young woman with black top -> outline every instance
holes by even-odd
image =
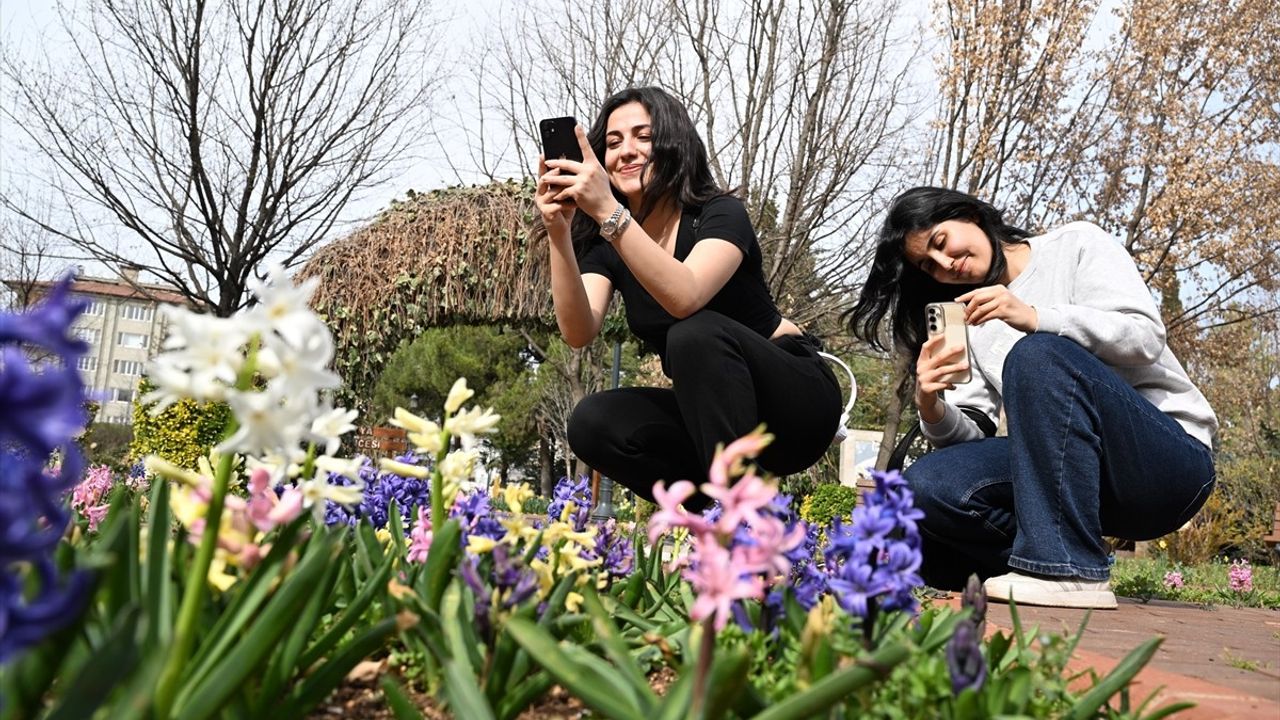
[[[764,281],[761,250],[743,203],[713,182],[704,145],[682,104],[658,87],[627,88],[607,99],[590,131],[575,129],[586,160],[541,159],[535,200],[549,236],[553,302],[560,331],[571,347],[582,347],[597,337],[615,289],[622,295],[630,331],[659,355],[673,389],[622,388],[589,395],[574,409],[567,432],[571,449],[584,462],[650,500],[655,481],[705,480],[717,444],[728,443],[764,423],[775,438],[759,459],[763,468],[780,475],[802,471],[817,461],[833,440],[841,410],[841,392],[834,375],[818,355],[820,343],[781,316]],[[697,506],[706,500],[699,496],[686,505]]]

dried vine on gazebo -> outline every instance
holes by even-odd
[[[321,281],[311,303],[333,330],[338,347],[335,367],[345,381],[346,399],[358,407],[401,342],[413,340],[424,328],[453,324],[548,325],[552,320],[545,238],[539,237],[531,185],[511,181],[475,187],[459,187],[411,195],[405,200],[396,202],[370,225],[319,250],[298,274],[299,281],[314,277]]]

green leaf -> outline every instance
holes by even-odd
[[[166,646],[171,642],[175,618],[174,585],[172,578],[172,559],[167,545],[171,540],[170,528],[169,483],[157,480],[152,487],[148,512],[148,525],[146,577],[143,595],[146,629],[146,644],[149,649]]]
[[[472,620],[463,613],[462,591],[460,582],[450,582],[442,599],[441,616],[445,621],[444,630],[452,661],[460,663],[467,674],[473,678],[472,683],[474,684],[475,668],[480,667],[484,661],[479,656],[479,650],[473,634],[469,637],[464,628],[472,628]]]
[[[718,652],[714,660],[708,681],[705,712],[704,716],[705,720],[717,720],[737,705],[747,685],[747,676],[750,669],[750,654],[744,649],[739,648],[731,650]]]
[[[680,674],[677,680],[662,698],[663,702],[656,720],[686,720],[692,704],[693,694],[693,679],[694,673],[691,667],[687,667]]]
[[[305,518],[300,518],[280,531],[267,555],[255,568],[250,577],[234,590],[237,594],[232,602],[219,614],[219,618],[205,635],[195,655],[187,664],[187,668],[196,668],[188,676],[197,679],[209,673],[227,652],[239,636],[242,629],[258,616],[260,607],[272,590],[273,584],[280,573],[293,547],[293,541],[302,525],[306,522]],[[180,547],[181,537],[175,540],[175,547]],[[184,574],[187,568],[178,568],[179,575]]]
[[[822,716],[832,707],[860,688],[887,675],[909,656],[909,650],[905,645],[895,644],[879,648],[870,658],[859,660],[856,664],[829,675],[806,690],[772,706],[756,716],[755,720],[791,720],[795,718],[809,718]]]
[[[381,649],[398,628],[397,618],[387,618],[361,631],[352,641],[342,644],[332,657],[313,670],[291,694],[280,701],[269,716],[274,720],[285,720],[304,717],[338,687],[356,664]]]
[[[175,707],[177,720],[201,720],[214,714],[249,676],[258,673],[263,660],[275,647],[280,638],[292,625],[326,568],[340,556],[341,546],[333,544],[328,535],[314,537],[299,565],[282,583],[253,624],[227,654],[213,665],[206,676],[193,677],[179,692]]]
[[[456,655],[445,662],[444,669],[444,691],[449,704],[451,713],[453,717],[480,720],[494,720],[494,714],[478,685],[475,677],[467,662]]]
[[[507,625],[507,630],[524,649],[563,686],[595,711],[615,720],[644,720],[644,716],[633,702],[628,702],[627,692],[619,693],[615,690],[620,686],[625,687],[625,682],[601,672],[601,668],[588,665],[580,657],[571,657],[567,651],[575,646],[559,646],[546,630],[525,618],[512,618]]]
[[[388,706],[397,720],[424,720],[424,716],[418,708],[409,697],[399,682],[393,677],[389,675],[384,675],[378,680]]]
[[[387,592],[387,584],[393,568],[395,557],[389,553],[372,577],[360,587],[359,593],[350,602],[339,617],[335,620],[322,637],[314,642],[305,652],[298,663],[301,668],[310,667],[328,652],[361,618],[378,594]]]
[[[1164,639],[1156,636],[1144,643],[1130,653],[1105,677],[1082,697],[1066,716],[1067,720],[1083,720],[1094,717],[1098,710],[1114,695],[1127,685],[1150,660]]]
[[[299,667],[298,658],[309,638],[318,625],[321,615],[333,607],[333,589],[339,574],[349,568],[343,563],[331,563],[316,587],[311,590],[310,597],[302,611],[287,633],[262,674],[262,685],[254,692],[257,696],[255,706],[262,707],[276,698]],[[309,667],[302,664],[301,669]]]
[[[136,635],[140,612],[136,607],[127,607],[119,616],[104,644],[95,650],[68,686],[75,692],[64,692],[59,704],[49,716],[48,720],[78,720],[92,717],[113,690],[127,678],[139,661],[139,651]]]
[[[591,617],[597,640],[602,644],[606,655],[618,671],[621,677],[629,682],[633,687],[642,712],[647,714],[657,703],[657,698],[650,687],[646,676],[637,665],[624,641],[618,635],[616,627],[607,613],[594,587],[588,586],[583,589],[584,606]]]
[[[554,684],[552,677],[545,671],[540,670],[526,677],[512,689],[508,690],[496,703],[496,713],[498,720],[512,720],[522,712],[533,702],[544,695]]]
[[[420,591],[428,607],[434,611],[439,612],[440,604],[452,573],[456,565],[456,559],[460,552],[461,528],[456,519],[450,519],[434,532],[432,543],[429,549]]]

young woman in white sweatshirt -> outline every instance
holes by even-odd
[[[965,192],[918,186],[896,197],[882,226],[872,270],[849,320],[854,334],[884,350],[886,322],[894,347],[916,358],[915,401],[924,435],[938,448],[904,472],[924,513],[924,579],[936,587],[960,587],[971,572],[984,577],[989,598],[1033,604],[1072,607],[1114,607],[1104,535],[1143,541],[1177,530],[1200,509],[1215,485],[1212,445],[1218,420],[1166,343],[1165,329],[1152,295],[1122,244],[1095,225],[1078,221],[1036,236],[1008,224],[995,207]],[[944,346],[942,337],[927,337],[924,305],[944,301],[963,302],[971,351]],[[1004,409],[1009,437],[988,437]],[[968,369],[972,380],[963,384],[944,382],[945,376]]]

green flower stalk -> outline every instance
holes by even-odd
[[[220,523],[233,466],[234,456],[228,452],[220,456],[216,470],[205,522],[206,529],[188,574],[175,629],[173,646],[158,680],[153,703],[154,716],[160,720],[165,720],[170,716],[185,666],[191,655],[195,638],[195,625],[206,597],[209,572],[217,546]],[[248,356],[236,379],[236,390],[247,391],[251,388],[257,362],[258,338],[254,337],[249,344]],[[228,422],[228,434],[235,431],[237,422],[233,416]]]

